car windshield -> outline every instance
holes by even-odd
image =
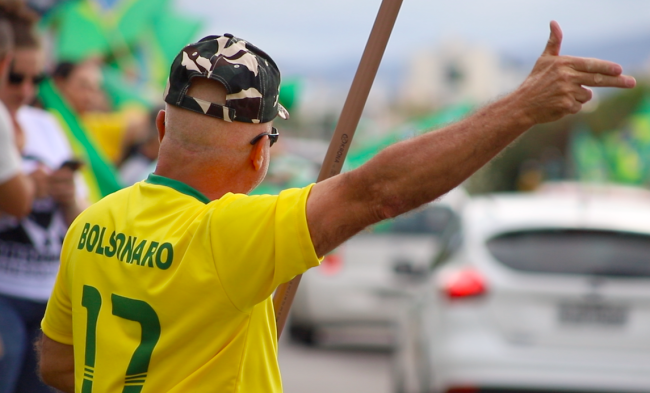
[[[629,277],[650,277],[650,235],[615,231],[563,229],[559,230],[537,230],[510,232],[494,237],[487,242],[488,249],[495,258],[506,266],[518,270],[534,272]]]
[[[453,216],[455,214],[447,207],[442,205],[438,206],[434,205],[405,214],[391,220],[384,221],[373,226],[366,233],[414,234],[427,234],[440,235]]]

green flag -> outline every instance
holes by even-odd
[[[170,65],[176,55],[185,45],[194,40],[201,26],[201,22],[192,17],[183,15],[174,10],[169,0],[127,0],[111,1],[109,7],[104,8],[95,0],[69,0],[57,6],[43,18],[41,25],[54,37],[54,55],[57,61],[79,62],[95,56],[107,62],[104,71],[107,91],[113,104],[119,106],[132,103],[149,105],[153,102],[157,102],[164,88]]]
[[[577,180],[589,182],[607,182],[609,173],[603,144],[596,138],[590,130],[583,126],[571,133],[569,144],[569,152],[571,159],[574,175]]]
[[[46,80],[40,87],[39,96],[45,108],[49,110],[59,121],[66,133],[74,151],[85,163],[83,170],[84,179],[89,187],[90,201],[94,202],[122,188],[115,168],[104,155],[84,129],[82,124],[76,115],[60,95],[52,81]]]

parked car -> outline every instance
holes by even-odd
[[[336,344],[390,348],[393,344],[397,306],[410,289],[411,277],[422,277],[439,249],[439,238],[447,224],[451,221],[455,211],[469,196],[459,187],[439,200],[410,213],[376,225],[350,239],[344,244],[325,257],[320,266],[305,273],[293,304],[289,324],[289,333],[292,339],[307,344],[329,343],[335,338]]]
[[[650,392],[650,192],[616,187],[583,187],[566,183],[547,187],[536,193],[486,196],[472,199],[461,212],[459,220],[448,226],[429,276],[400,314],[393,363],[394,391],[399,392]]]

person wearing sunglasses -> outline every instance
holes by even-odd
[[[34,17],[27,12],[21,10],[19,15],[20,21],[16,21],[16,17],[12,19],[14,28],[15,52],[9,68],[7,84],[0,90],[0,98],[6,106],[12,116],[16,130],[17,142],[21,150],[25,144],[25,132],[17,119],[17,113],[23,106],[31,104],[37,92],[38,84],[44,80],[45,56],[35,35],[32,34],[26,26],[34,21]]]
[[[62,239],[70,223],[81,210],[80,200],[85,191],[78,184],[73,170],[61,165],[73,156],[65,136],[53,117],[45,111],[30,106],[43,75],[44,57],[34,26],[37,17],[20,2],[1,2],[0,11],[12,31],[13,56],[6,64],[6,82],[0,84],[0,98],[7,109],[7,120],[12,127],[11,146],[18,151],[18,165],[28,177],[31,194],[23,199],[27,210],[18,214],[4,213],[0,215],[0,333],[5,351],[0,360],[0,393],[30,392],[43,393],[52,391],[36,375],[36,355],[32,344],[40,332],[40,323],[55,279]],[[17,190],[6,190],[0,185],[0,203]],[[11,36],[0,33],[0,41]]]
[[[164,98],[166,105],[156,120],[161,145],[156,170],[146,180],[109,195],[82,213],[71,227],[64,242],[60,271],[42,325],[40,372],[45,381],[65,392],[84,391],[119,392],[127,390],[157,392],[282,392],[282,386],[277,357],[277,332],[271,295],[279,285],[319,264],[322,257],[368,225],[403,214],[448,192],[534,124],[551,121],[577,111],[592,95],[583,85],[634,87],[635,79],[621,75],[621,66],[600,60],[559,56],[561,30],[553,22],[547,47],[525,82],[514,92],[453,125],[388,147],[362,167],[305,187],[285,190],[276,195],[246,195],[266,177],[272,143],[279,138],[272,121],[289,118],[286,110],[278,103],[280,74],[276,64],[265,52],[248,42],[230,35],[210,36],[183,48],[172,64]]]
[[[20,156],[15,140],[15,134],[10,115],[4,105],[0,101],[0,215],[7,214],[16,217],[21,218],[29,214],[36,187],[29,177],[25,175],[21,169]],[[10,24],[4,16],[0,16],[0,90],[7,82],[7,77],[13,54],[13,33]]]
[[[33,75],[27,75],[19,73],[11,69],[8,76],[8,81],[10,85],[15,86],[21,86],[25,83],[29,83],[33,86],[37,86],[46,79],[47,76],[43,73],[37,75],[31,76]]]

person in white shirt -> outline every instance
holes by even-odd
[[[0,215],[7,214],[17,217],[25,217],[30,211],[35,189],[35,185],[21,170],[20,156],[14,138],[14,131],[9,114],[4,105],[0,103]],[[13,53],[13,34],[10,25],[6,19],[0,17],[0,88],[6,83],[6,79]]]
[[[40,323],[57,273],[62,240],[70,224],[83,208],[84,189],[77,181],[75,171],[65,162],[75,158],[64,133],[52,115],[42,109],[26,106],[34,100],[38,84],[43,75],[45,58],[34,28],[35,16],[20,2],[15,2],[21,7],[8,10],[1,9],[7,3],[0,3],[0,8],[10,24],[14,39],[13,59],[9,64],[7,83],[0,87],[0,98],[6,107],[8,116],[0,109],[0,127],[4,117],[13,128],[14,139],[10,146],[17,147],[21,154],[19,165],[22,171],[29,174],[33,188],[33,198],[28,199],[29,205],[26,213],[19,215],[10,212],[0,215],[0,334],[4,345],[4,353],[0,360],[0,393],[34,392],[39,393],[52,392],[36,375],[36,354],[33,348],[34,341],[40,334]]]

